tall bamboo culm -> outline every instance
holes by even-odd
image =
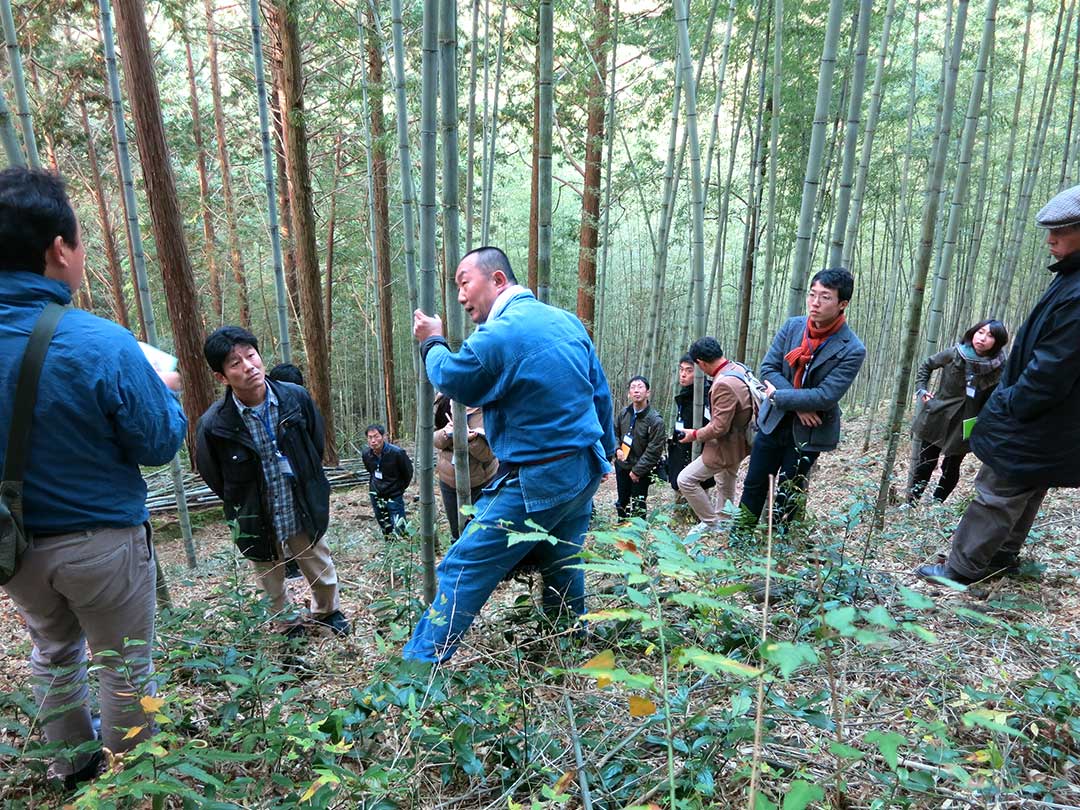
[[[114,39],[110,0],[99,0],[104,55],[107,69],[113,125],[116,132],[120,163],[121,179],[129,213],[128,225],[133,247],[137,246],[132,257],[145,319],[146,342],[153,346],[158,346],[158,338],[149,287],[134,189],[134,182],[127,139]],[[196,568],[197,558],[180,463],[178,454],[170,463],[170,472],[188,567]],[[157,598],[164,607],[171,607],[172,603],[160,563],[155,555]]]
[[[460,255],[458,182],[459,178],[458,146],[457,51],[457,28],[455,0],[439,0],[439,84],[441,107],[443,174],[442,196],[443,212],[443,254],[446,285],[446,320],[449,343],[456,351],[464,339],[464,311],[456,296],[455,274]],[[460,527],[468,520],[462,509],[471,504],[471,494],[466,405],[455,400],[452,405],[455,485]]]
[[[419,285],[420,309],[429,316],[434,315],[436,308],[436,181],[437,177],[436,152],[438,53],[439,0],[424,0],[422,32],[422,89],[421,112],[420,270]],[[430,604],[435,594],[435,538],[433,427],[433,389],[422,363],[417,408],[417,464],[420,492],[420,530],[425,602]]]
[[[551,224],[552,184],[553,75],[553,17],[552,0],[539,0],[539,127],[538,188],[537,298],[546,304],[550,298],[552,229]]]
[[[260,139],[263,164],[264,187],[266,196],[267,225],[271,243],[274,272],[278,331],[280,352],[283,362],[291,362],[292,356],[288,325],[288,297],[285,284],[284,261],[280,233],[276,185],[274,170],[274,153],[270,138],[269,106],[265,78],[259,0],[251,0],[249,5],[254,75],[259,113]]]
[[[40,160],[36,142],[22,65],[22,60],[10,0],[0,0],[0,14],[2,18],[13,86],[14,86],[17,113],[29,164],[33,168],[40,168]]]
[[[986,15],[975,73],[960,144],[960,151],[947,225],[937,272],[934,279],[926,332],[926,354],[932,354],[938,351],[941,326],[944,312],[945,301],[959,234],[959,226],[967,199],[972,157],[987,71],[988,56],[994,45],[994,38],[997,0],[988,0]]]
[[[818,189],[824,152],[840,28],[843,14],[843,0],[830,0],[829,13],[823,47],[810,145],[807,160],[791,275],[790,289],[787,311],[789,317],[802,313],[812,245],[811,240]]]
[[[968,0],[958,0],[949,68],[946,76],[936,149],[932,156],[921,228],[921,234],[914,271],[907,318],[905,339],[900,351],[893,398],[888,419],[886,436],[887,448],[874,515],[874,525],[878,530],[883,526],[884,513],[889,501],[889,490],[900,437],[901,424],[905,414],[907,397],[915,351],[921,323],[925,285],[935,240],[938,210],[950,137],[956,90],[956,82],[967,20]]]

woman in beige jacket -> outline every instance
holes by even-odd
[[[440,490],[452,537],[456,541],[465,525],[459,525],[459,514],[455,478],[453,424],[451,416],[451,400],[440,393],[435,400],[434,445],[437,451],[436,471]],[[484,486],[491,480],[498,468],[498,461],[487,442],[484,430],[482,409],[477,407],[467,407],[467,417],[471,502],[475,505]]]

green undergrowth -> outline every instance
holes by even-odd
[[[947,589],[932,591],[872,566],[876,538],[865,530],[863,501],[855,498],[812,526],[797,527],[771,544],[761,535],[725,544],[713,536],[686,543],[667,513],[595,531],[583,561],[590,592],[590,613],[575,627],[549,622],[535,609],[536,590],[491,610],[452,666],[433,668],[403,663],[397,656],[419,610],[409,552],[381,554],[375,566],[391,587],[368,608],[374,622],[364,638],[297,645],[280,637],[237,566],[204,598],[161,616],[156,666],[157,700],[148,706],[159,730],[97,780],[69,797],[46,784],[45,771],[54,753],[38,731],[34,702],[25,688],[0,694],[0,795],[5,807],[356,808],[485,807],[514,808],[631,807],[746,807],[753,789],[757,808],[849,807],[938,807],[946,798],[977,806],[1028,800],[1076,805],[1080,745],[1080,648],[1070,633],[1045,629],[1029,621],[1040,606],[1015,588],[981,599]],[[782,595],[767,612],[749,597],[765,574]]]

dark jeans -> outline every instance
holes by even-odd
[[[439,487],[452,538],[455,540],[459,538],[461,532],[472,517],[467,518],[463,526],[459,527],[459,514],[456,487],[446,484],[440,480]],[[484,484],[471,489],[471,502],[474,506],[479,500]]]
[[[651,480],[652,474],[645,476],[635,483],[630,477],[630,471],[616,466],[617,501],[616,506],[618,517],[622,519],[630,517],[644,517],[646,512],[646,501]]]
[[[783,419],[772,433],[766,434],[759,432],[754,442],[740,502],[740,523],[747,527],[756,525],[768,499],[769,475],[777,475],[777,491],[775,499],[774,521],[779,524],[790,520],[798,510],[805,496],[807,485],[807,477],[820,452],[802,451],[795,446],[792,430],[792,420],[796,417],[792,414]]]
[[[908,503],[915,503],[920,499],[938,462],[942,449],[937,445],[923,441],[920,446],[918,461],[913,473],[911,485],[908,494]],[[959,480],[961,465],[966,453],[945,454],[942,463],[942,471],[933,495],[936,500],[943,502],[953,490]]]
[[[369,491],[370,498],[374,514],[385,537],[391,535],[395,530],[399,530],[399,524],[404,524],[406,519],[403,496],[387,499],[381,498],[374,492]]]

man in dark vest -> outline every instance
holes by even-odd
[[[953,536],[948,562],[922,566],[915,572],[923,578],[945,578],[965,585],[999,572],[1012,573],[1019,569],[1019,554],[1049,487],[1080,487],[1080,185],[1057,194],[1036,216],[1036,226],[1047,229],[1048,250],[1056,261],[1048,268],[1055,277],[1020,329],[999,384],[980,413],[971,437],[971,450],[984,463],[975,479],[975,499],[970,503]]]

